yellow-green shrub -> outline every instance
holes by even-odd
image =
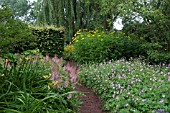
[[[71,42],[75,49],[74,50],[74,55],[73,53],[74,60],[78,61],[79,62],[100,62],[104,60],[119,59],[124,57],[128,59],[128,58],[133,57],[137,57],[142,54],[144,54],[145,51],[142,50],[140,46],[144,41],[142,38],[134,35],[126,35],[125,33],[119,32],[100,32],[97,30],[93,30],[87,31],[89,30],[80,30],[73,36],[75,36],[72,40],[72,42]]]
[[[74,52],[74,46],[72,45],[68,45],[64,47],[64,51],[63,55],[64,59],[71,60],[72,59],[72,55]]]

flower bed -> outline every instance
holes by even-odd
[[[19,112],[36,113],[40,112],[43,113],[64,113],[62,112],[72,113],[78,111],[79,101],[78,96],[78,92],[73,90],[77,82],[76,80],[79,70],[73,67],[68,64],[64,66],[64,62],[61,58],[53,57],[52,59],[47,56],[45,58],[41,56],[41,57],[37,55],[33,56],[27,55],[9,54],[7,58],[5,59],[0,58],[0,112],[5,113],[21,113]]]
[[[139,113],[141,112],[146,113],[157,112],[161,111],[170,112],[170,84],[169,86],[170,80],[170,65],[166,67],[164,66],[153,65],[149,65],[138,60],[128,61],[123,60],[119,60],[117,61],[113,61],[96,64],[85,66],[82,67],[82,71],[79,75],[79,79],[87,86],[93,89],[96,93],[100,95],[100,97],[102,100],[104,105],[104,109],[109,112],[112,113],[120,112],[121,113],[128,113],[132,112]]]

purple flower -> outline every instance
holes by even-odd
[[[130,95],[130,92],[126,93],[129,95]]]
[[[162,94],[163,99],[165,96],[165,94]]]
[[[116,96],[113,94],[112,97],[113,98]]]
[[[165,100],[160,100],[160,103],[163,103],[164,101]]]
[[[170,76],[168,76],[168,81],[170,81]]]
[[[145,102],[146,100],[147,99],[142,99],[142,102]]]
[[[128,103],[124,105],[127,107],[130,105]]]
[[[139,100],[137,97],[136,100]]]
[[[119,97],[117,95],[116,100],[119,100]]]
[[[119,91],[121,95],[122,92],[122,89]]]
[[[121,86],[120,84],[117,85],[119,89]]]

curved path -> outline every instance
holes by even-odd
[[[84,95],[85,96],[80,96],[81,101],[82,99],[83,104],[80,105],[80,113],[104,113],[102,110],[102,104],[100,100],[91,89],[86,88],[88,87],[82,86],[76,86],[76,89],[74,90],[82,92]],[[77,67],[77,66],[76,62],[73,62],[67,61],[66,64],[69,63],[70,66]]]
[[[96,96],[92,90],[87,88],[83,86],[78,86],[77,85],[76,90],[81,92],[85,95],[80,97],[80,98],[83,102],[83,103],[80,107],[80,113],[104,113],[102,110],[102,105],[100,100],[97,96],[97,94]]]

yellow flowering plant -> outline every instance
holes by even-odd
[[[64,51],[63,55],[64,59],[71,59],[72,55],[74,52],[74,46],[72,45],[68,45],[64,47]]]
[[[79,62],[100,62],[104,60],[117,59],[124,58],[122,57],[128,58],[133,57],[137,57],[141,54],[139,53],[143,53],[140,46],[144,41],[144,39],[140,37],[136,36],[132,34],[128,35],[122,32],[110,31],[112,32],[106,31],[107,32],[96,30],[92,30],[82,29],[77,31],[72,39],[71,43],[72,44],[68,46],[73,46],[74,48],[74,52],[72,55],[74,60],[75,60]]]

